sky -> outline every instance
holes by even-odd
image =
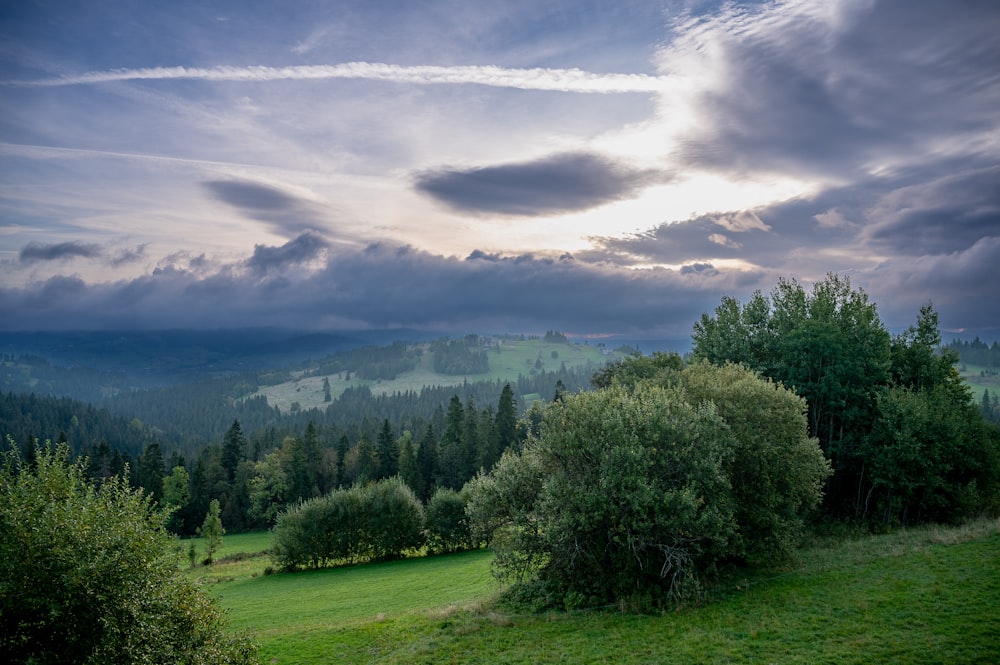
[[[65,2],[41,0],[0,5],[0,330],[280,327],[326,330],[401,328],[488,333],[557,330],[576,335],[689,336],[694,322],[727,295],[746,301],[756,289],[768,294],[781,277],[810,285],[836,272],[870,295],[889,330],[905,330],[928,302],[938,311],[945,340],[959,334],[1000,339],[1000,5],[994,0],[777,0],[769,2],[504,0],[222,2],[213,0]]]

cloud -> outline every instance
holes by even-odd
[[[416,189],[460,211],[509,215],[539,215],[584,210],[633,196],[644,187],[668,179],[664,173],[631,168],[594,153],[576,152],[558,154],[528,162],[464,169],[439,169],[420,172],[413,178]]]
[[[407,246],[381,243],[359,248],[337,245],[320,250],[317,238],[304,235],[274,253],[257,248],[245,265],[269,267],[268,273],[229,265],[204,276],[172,264],[147,275],[119,282],[87,285],[73,278],[55,278],[21,288],[0,288],[0,310],[21,313],[4,324],[24,329],[51,327],[56,320],[82,328],[226,327],[264,325],[317,328],[402,327],[483,332],[556,328],[569,331],[654,331],[685,338],[695,317],[724,293],[758,286],[760,274],[706,271],[634,270],[584,263],[570,258],[478,254],[467,259],[436,255]],[[311,270],[299,269],[299,261],[313,256]]]
[[[1000,165],[986,168],[972,169],[892,190],[880,198],[866,213],[871,222],[864,230],[863,237],[873,245],[907,255],[941,254],[967,249],[984,237],[1000,236]]]
[[[146,255],[146,251],[148,244],[144,243],[132,248],[126,248],[118,250],[113,256],[109,258],[109,265],[113,267],[119,267],[141,261]]]
[[[253,66],[242,67],[224,66],[204,68],[188,67],[160,67],[98,71],[47,79],[0,81],[0,85],[42,87],[97,84],[120,81],[192,79],[196,80],[258,82],[285,80],[362,79],[417,84],[473,84],[496,87],[580,93],[651,93],[663,91],[670,84],[660,77],[638,74],[595,73],[577,69],[535,68],[518,69],[493,66],[405,66],[381,63],[349,62],[332,65],[312,65],[283,67]]]
[[[268,223],[276,232],[286,235],[296,235],[308,230],[325,228],[327,222],[325,213],[317,204],[267,184],[245,180],[231,179],[206,181],[202,184],[212,197],[237,209],[251,218]]]
[[[253,255],[247,260],[246,265],[256,273],[267,273],[273,270],[301,264],[317,258],[330,244],[319,235],[313,232],[306,232],[278,248],[261,245],[255,245]]]
[[[99,245],[74,241],[51,244],[44,244],[36,242],[30,242],[19,251],[19,260],[23,263],[27,263],[39,261],[46,261],[63,260],[77,257],[90,258],[96,258],[102,256],[103,250]]]
[[[974,152],[996,143],[988,138],[996,130],[1000,93],[995,76],[1000,58],[1000,14],[992,2],[973,1],[956,4],[939,0],[833,0],[821,4],[805,0],[788,0],[751,7],[733,3],[715,15],[678,26],[673,40],[659,52],[660,73],[685,80],[692,96],[665,100],[665,118],[679,103],[696,119],[677,149],[678,157],[693,166],[740,173],[769,171],[849,180],[957,151]]]

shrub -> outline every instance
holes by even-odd
[[[390,559],[399,557],[407,550],[421,547],[424,541],[423,534],[424,522],[423,507],[410,488],[397,477],[366,485],[336,490],[327,495],[305,501],[280,513],[275,524],[272,557],[282,570],[290,571],[305,567],[317,568],[336,562],[353,562],[366,559]]]
[[[222,613],[214,603],[181,577],[179,556],[165,527],[166,513],[158,510],[140,490],[131,490],[125,480],[115,476],[96,487],[85,481],[83,462],[70,463],[68,446],[39,448],[32,467],[23,466],[15,449],[4,454],[0,474],[0,651],[8,662],[49,663],[256,663],[256,647],[245,637],[228,635]]]
[[[481,475],[470,483],[469,511],[475,533],[487,537],[496,554],[494,565],[497,576],[561,599],[563,606],[574,607],[618,602],[629,607],[663,606],[696,592],[721,562],[743,558],[770,559],[789,555],[800,533],[803,514],[817,505],[829,467],[815,440],[807,436],[804,402],[797,396],[741,367],[700,365],[681,371],[672,361],[642,373],[630,373],[628,385],[609,375],[603,390],[566,396],[546,408],[541,423],[519,454],[507,453],[489,476]]]
[[[413,492],[399,477],[392,477],[371,484],[360,490],[365,518],[364,525],[365,543],[375,559],[392,559],[401,557],[405,551],[420,548],[424,543],[424,511],[422,505]]]
[[[448,488],[438,488],[428,503],[426,511],[427,537],[427,544],[431,551],[436,553],[455,552],[473,547],[469,518],[466,512],[466,500],[463,495]]]

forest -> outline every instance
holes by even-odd
[[[285,508],[339,489],[399,475],[421,501],[428,501],[438,487],[459,491],[480,472],[489,471],[505,451],[518,451],[540,422],[546,405],[566,395],[603,388],[634,372],[659,372],[650,356],[614,360],[605,368],[584,366],[527,372],[514,381],[486,380],[391,393],[374,393],[370,385],[352,386],[320,407],[284,412],[253,394],[260,384],[285,381],[295,372],[324,376],[335,372],[386,378],[407,369],[426,351],[439,371],[477,374],[491,347],[487,339],[472,335],[457,339],[350,349],[311,362],[253,372],[226,373],[177,386],[125,389],[122,374],[64,369],[64,376],[89,377],[93,394],[105,395],[92,404],[11,390],[0,401],[2,430],[28,456],[37,441],[66,441],[75,454],[90,458],[88,474],[100,480],[128,469],[130,482],[174,510],[171,528],[181,534],[193,534],[214,500],[219,502],[226,529],[233,532],[270,527]],[[834,472],[824,485],[824,517],[899,524],[953,519],[977,510],[997,508],[1000,473],[996,428],[985,424],[994,414],[996,394],[975,403],[956,369],[960,362],[991,368],[999,345],[977,341],[942,344],[935,310],[927,305],[909,329],[893,337],[883,327],[874,304],[844,278],[832,275],[809,293],[795,281],[781,281],[770,295],[757,293],[745,304],[728,297],[693,326],[691,352],[680,363],[738,363],[789,388],[806,401],[809,436],[816,437]],[[59,369],[38,358],[3,356],[8,386],[16,375],[35,377],[40,390],[56,379]],[[544,343],[569,344],[564,334],[548,330]]]

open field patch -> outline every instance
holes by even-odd
[[[355,372],[344,371],[321,376],[308,376],[300,372],[290,380],[276,385],[261,386],[253,396],[265,396],[270,404],[286,412],[296,409],[323,408],[325,404],[324,379],[329,381],[331,399],[337,399],[347,388],[366,386],[376,395],[403,393],[408,391],[419,392],[422,388],[436,386],[460,386],[466,382],[488,381],[515,382],[520,375],[527,376],[541,371],[555,372],[564,366],[568,369],[583,367],[596,371],[609,361],[623,357],[624,353],[589,344],[550,342],[540,339],[489,338],[491,345],[487,352],[489,371],[481,374],[455,375],[442,374],[434,370],[433,357],[428,344],[420,344],[424,351],[414,369],[399,374],[394,379],[368,380],[359,378]]]
[[[489,551],[312,572],[261,576],[213,585],[236,628],[256,632],[265,663],[653,663],[993,663],[1000,655],[1000,521],[983,521],[956,528],[930,527],[879,535],[819,542],[801,552],[799,562],[787,570],[749,572],[728,578],[704,605],[649,617],[624,613],[615,608],[565,613],[529,613],[499,602],[496,584],[489,575]]]

